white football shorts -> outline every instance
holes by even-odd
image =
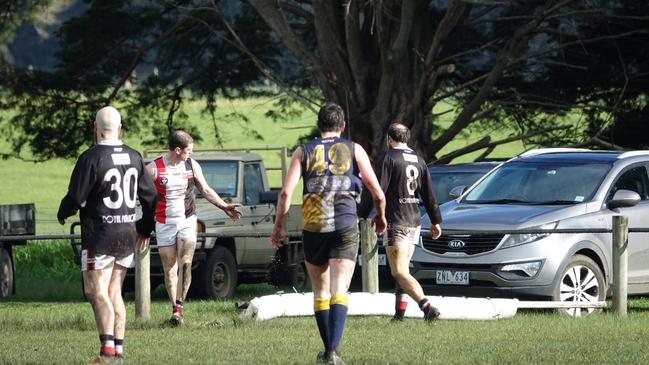
[[[177,223],[162,223],[156,222],[155,230],[156,234],[156,241],[158,247],[170,246],[176,244],[177,239],[184,239],[196,242],[197,234],[197,215],[193,215]]]
[[[91,256],[86,248],[81,251],[81,270],[86,271],[101,270],[106,269],[112,267],[115,263],[125,268],[134,268],[135,266],[134,254],[131,254],[123,258],[118,260],[113,256],[103,254]]]

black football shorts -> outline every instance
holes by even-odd
[[[327,232],[323,233],[317,232],[303,231],[303,239],[305,259],[308,262],[315,265],[323,265],[331,258],[341,258],[355,261],[358,253],[359,241],[359,236],[358,225],[354,224],[352,226],[332,232]]]

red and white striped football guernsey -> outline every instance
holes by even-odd
[[[158,222],[163,224],[168,223],[177,223],[195,214],[194,185],[194,170],[200,171],[200,167],[193,159],[189,158],[183,163],[173,166],[168,165],[165,155],[153,160],[156,170],[154,183],[158,194],[155,219]]]

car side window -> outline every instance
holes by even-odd
[[[260,203],[260,194],[263,190],[263,184],[262,179],[261,168],[259,164],[245,164],[244,169],[244,205],[255,205]]]
[[[616,192],[621,189],[629,190],[638,193],[643,201],[649,199],[649,179],[646,168],[643,166],[637,166],[626,171],[617,179],[608,195],[608,200],[611,200]]]

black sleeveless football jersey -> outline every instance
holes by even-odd
[[[154,226],[154,213],[156,198],[156,192],[153,182],[146,170],[141,154],[120,142],[103,142],[85,151],[79,158],[72,173],[67,193],[61,202],[57,217],[64,219],[73,215],[80,209],[82,248],[89,250],[92,255],[104,254],[122,258],[134,252],[136,232],[149,236]],[[142,218],[136,223],[136,204],[138,197],[142,208]]]
[[[379,182],[386,196],[386,220],[390,224],[415,227],[420,225],[419,199],[421,199],[432,223],[441,223],[441,217],[431,178],[424,161],[410,149],[391,149],[385,155],[378,174]]]

